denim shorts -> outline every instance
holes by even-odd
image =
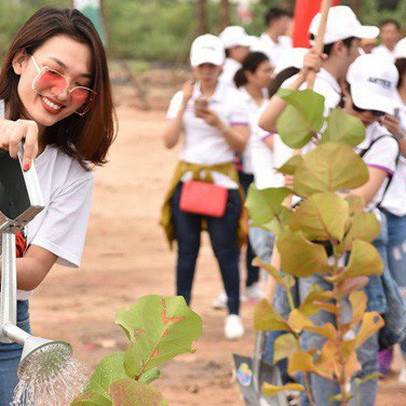
[[[16,343],[8,344],[0,343],[0,406],[9,406],[13,399],[14,389],[18,382],[17,371],[18,366],[22,353],[22,346]],[[29,305],[28,300],[17,302],[17,326],[30,334],[29,313]]]

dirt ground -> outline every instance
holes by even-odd
[[[75,355],[93,369],[104,355],[125,348],[126,342],[124,334],[114,323],[115,312],[121,307],[128,306],[145,294],[174,295],[175,252],[169,250],[158,222],[159,213],[165,189],[177,159],[177,151],[166,151],[163,147],[160,136],[165,123],[164,112],[144,112],[121,105],[118,110],[120,125],[119,136],[111,151],[109,164],[95,172],[96,185],[82,268],[78,271],[56,267],[31,299],[31,321],[34,332],[40,336],[66,340],[73,345]],[[229,343],[223,337],[223,326],[225,314],[211,309],[211,299],[221,290],[220,276],[206,236],[200,254],[193,295],[193,309],[203,317],[204,332],[196,346],[197,352],[174,360],[162,369],[162,377],[158,385],[171,405],[242,405],[238,387],[231,379],[231,354],[235,352],[249,355],[253,348],[252,305],[244,305],[241,312],[247,332],[243,340]],[[406,405],[406,387],[398,383],[396,374],[400,368],[398,355],[394,377],[379,384],[378,406]]]

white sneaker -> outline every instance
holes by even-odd
[[[227,307],[228,298],[226,293],[223,289],[213,301],[212,303],[212,307],[215,309],[218,309],[223,310],[221,309],[226,309]]]
[[[404,366],[403,366],[400,373],[399,378],[398,378],[401,383],[406,384],[406,367]]]
[[[230,340],[235,340],[241,338],[244,334],[244,329],[240,316],[232,314],[226,317],[225,326],[224,333],[225,331],[225,337]]]
[[[258,302],[264,298],[265,296],[264,292],[261,290],[259,282],[257,282],[248,287],[246,287],[245,292],[245,298],[252,301],[257,302]]]

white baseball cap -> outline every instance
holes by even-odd
[[[219,66],[223,66],[225,59],[225,52],[223,44],[221,40],[217,37],[213,35],[209,34],[205,34],[196,38],[193,42],[191,47],[190,58],[192,67],[198,66],[204,63],[210,63]]]
[[[393,62],[388,58],[383,58],[376,54],[366,54],[358,57],[350,67],[347,74],[347,81],[351,87],[351,94],[354,105],[362,109],[380,111],[394,115],[394,100],[393,95],[399,80],[399,74]]]
[[[349,6],[335,6],[330,9],[328,16],[325,34],[324,37],[324,44],[329,44],[352,37],[363,39],[372,39],[377,37],[380,31],[378,27],[372,26],[364,26],[360,23],[355,14]],[[310,26],[309,32],[315,36],[317,35],[321,19],[321,13],[318,13],[313,19]]]
[[[395,56],[396,59],[401,58],[406,58],[406,38],[401,39],[396,45],[394,50]]]
[[[243,27],[239,26],[228,26],[220,33],[219,37],[223,44],[225,49],[227,49],[238,46],[250,47],[252,43],[251,37],[246,33]]]

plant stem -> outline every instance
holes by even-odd
[[[341,402],[341,406],[347,406],[348,402],[346,385],[347,381],[346,372],[346,366],[343,353],[343,345],[344,339],[342,318],[341,314],[342,310],[342,298],[338,283],[336,281],[333,285],[333,290],[336,303],[338,310],[336,314],[336,321],[337,325],[338,337],[337,347],[339,358],[339,370],[340,370],[338,379],[340,387],[340,392],[342,397]],[[336,251],[336,245],[334,248],[334,262],[333,273],[336,274],[338,273],[339,265],[338,267],[339,256]]]
[[[292,294],[291,287],[292,276],[288,274],[286,276],[286,291],[288,299],[288,300],[291,310],[295,309],[295,306]]]
[[[311,406],[315,406],[314,400],[312,395],[311,390],[309,379],[309,375],[308,372],[304,372],[306,388],[306,392],[309,400],[309,402]]]

